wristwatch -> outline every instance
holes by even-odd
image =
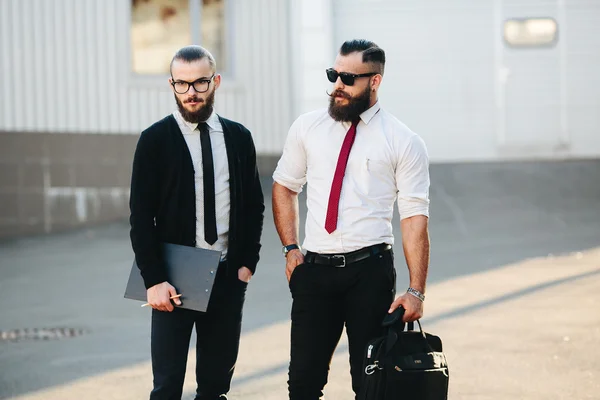
[[[295,249],[300,249],[300,247],[296,244],[292,244],[284,246],[283,246],[282,250],[284,257],[286,257],[288,252]]]
[[[417,298],[422,302],[424,302],[425,298],[424,294],[419,291],[418,290],[411,287],[410,286],[407,290],[407,293]]]

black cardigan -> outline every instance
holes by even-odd
[[[143,131],[137,144],[133,162],[130,199],[130,236],[135,257],[147,289],[168,279],[161,258],[160,243],[164,242],[191,246],[195,246],[196,230],[196,205],[194,171],[192,160],[186,142],[174,117],[169,115]],[[243,265],[254,273],[258,262],[264,215],[264,199],[257,169],[255,148],[250,132],[241,124],[219,117],[224,133],[230,176],[230,218],[228,256],[228,273],[236,272]]]

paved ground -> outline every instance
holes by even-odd
[[[600,399],[600,311],[600,250],[588,250],[600,246],[600,160],[553,163],[438,165],[432,167],[432,213],[431,218],[432,262],[424,328],[442,336],[451,367],[451,399]],[[0,244],[0,331],[22,328],[65,327],[84,328],[85,334],[75,338],[47,341],[0,342],[0,399],[144,399],[150,386],[148,312],[122,296],[132,256],[125,222],[104,227],[65,234],[16,240]],[[231,399],[286,399],[285,385],[288,354],[290,296],[285,281],[280,249],[268,208],[260,270],[249,287],[244,322],[244,337]],[[347,356],[343,340],[336,354],[326,392],[329,399],[351,399],[347,369]],[[404,264],[398,256],[398,288],[405,288],[407,281]],[[193,398],[194,385],[191,373],[186,382],[186,400]],[[265,193],[270,194],[270,182],[265,179]],[[394,251],[402,254],[398,240]]]

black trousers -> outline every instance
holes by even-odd
[[[393,262],[393,251],[389,250],[352,264],[341,267],[305,263],[298,266],[292,274],[290,285],[293,301],[291,316],[291,357],[288,382],[289,396],[290,400],[317,400],[322,398],[324,386],[327,382],[330,363],[345,324],[348,337],[353,392],[359,393],[365,347],[368,341],[382,334],[381,324],[395,296],[395,283],[396,275]]]
[[[177,400],[181,399],[192,330],[195,324],[197,337],[196,350],[196,375],[197,387],[196,400],[216,400],[222,394],[226,394],[229,390],[238,354],[241,328],[242,311],[247,285],[238,279],[237,272],[227,275],[226,263],[222,262],[218,269],[207,311],[200,312],[178,308],[171,312],[152,311],[151,349],[154,387],[150,395],[150,400]]]

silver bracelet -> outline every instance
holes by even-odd
[[[413,288],[409,287],[407,290],[407,294],[408,293],[419,299],[420,301],[424,302],[425,298],[425,296],[419,291]]]

